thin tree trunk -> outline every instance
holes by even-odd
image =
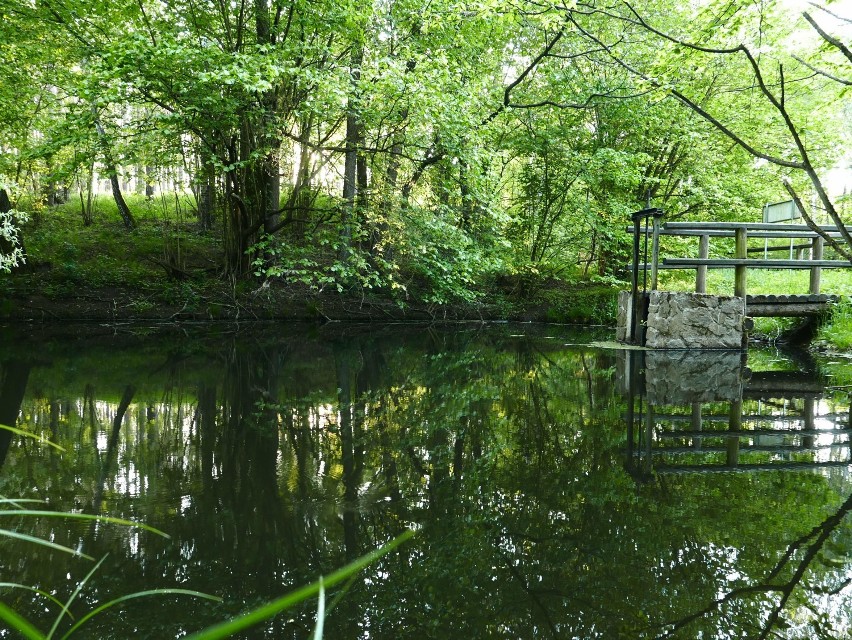
[[[206,231],[212,229],[213,211],[215,207],[215,170],[212,164],[206,163],[202,169],[203,181],[200,186],[198,201],[198,211],[199,225],[202,231]]]
[[[145,189],[144,193],[147,200],[151,200],[154,196],[155,192],[153,183],[154,173],[154,167],[146,164],[145,171]]]
[[[28,270],[27,261],[27,254],[22,232],[18,227],[15,232],[18,246],[20,247],[20,259],[17,265],[11,268],[13,272],[18,272]],[[5,189],[0,188],[0,214],[4,214],[10,212],[13,208],[8,193]],[[16,247],[12,242],[3,237],[0,237],[0,252],[8,255],[12,253]]]
[[[350,93],[348,101],[346,123],[346,142],[343,189],[343,211],[341,233],[340,257],[342,261],[347,261],[351,250],[352,236],[355,223],[355,214],[358,173],[357,169],[358,147],[361,125],[360,117],[357,110],[355,94],[360,81],[363,50],[361,46],[356,46],[352,53],[350,65]]]
[[[126,229],[131,230],[135,228],[136,224],[131,212],[123,197],[120,186],[117,172],[109,141],[105,131],[100,121],[97,116],[96,110],[93,106],[94,123],[102,153],[106,170],[111,186],[112,194],[123,222]]]

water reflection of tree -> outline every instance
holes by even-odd
[[[852,494],[837,510],[808,532],[792,542],[763,580],[746,586],[736,588],[713,600],[706,606],[693,612],[670,624],[659,637],[664,638],[674,637],[697,621],[717,612],[739,600],[744,600],[754,596],[771,595],[777,600],[770,605],[762,625],[754,630],[756,640],[764,640],[771,635],[792,598],[796,589],[801,587],[805,592],[799,599],[806,603],[810,598],[809,586],[804,582],[808,572],[812,570],[831,539],[852,509]],[[823,593],[837,595],[850,584],[852,580],[844,570],[842,575],[834,578],[834,583],[827,592],[823,586]],[[815,637],[826,637],[818,623],[810,628]],[[820,617],[816,611],[815,618]]]
[[[12,427],[16,424],[26,390],[31,366],[25,361],[12,359],[0,362],[0,424]],[[12,440],[12,431],[0,430],[0,467],[2,467]]]
[[[565,350],[558,342],[513,340],[475,332],[425,332],[402,339],[354,331],[331,339],[225,340],[208,356],[151,360],[171,362],[154,386],[141,373],[89,379],[89,400],[75,403],[67,387],[39,382],[45,394],[27,401],[45,415],[29,426],[53,430],[71,453],[61,460],[34,449],[11,456],[7,466],[16,474],[34,473],[21,487],[52,484],[56,506],[73,508],[81,496],[93,496],[104,455],[95,445],[99,433],[110,433],[122,387],[115,380],[137,381],[136,403],[120,428],[115,470],[104,480],[103,508],[113,515],[139,517],[172,533],[173,544],[121,532],[85,537],[88,552],[110,552],[109,567],[91,596],[178,584],[227,596],[226,609],[196,608],[190,621],[182,605],[145,604],[92,630],[107,634],[149,623],[154,612],[188,627],[275,596],[396,535],[409,522],[422,530],[414,544],[360,576],[327,621],[328,634],[343,637],[495,637],[656,637],[663,629],[687,638],[724,629],[744,631],[768,616],[771,592],[749,594],[675,629],[664,622],[683,620],[716,600],[719,593],[758,583],[786,553],[790,539],[800,539],[803,550],[819,538],[803,536],[825,519],[822,506],[840,502],[823,477],[776,474],[710,479],[690,476],[637,488],[622,466],[624,405],[611,389],[612,359],[603,353]],[[82,571],[75,560],[38,557],[27,563],[26,575],[48,587]],[[309,606],[256,632],[259,637],[305,637],[312,626],[313,610]],[[796,551],[777,577],[790,580],[802,552]],[[42,529],[59,541],[80,538],[80,530],[62,531]],[[815,562],[809,562],[807,579],[830,575]],[[118,480],[138,472],[138,490],[129,490]],[[0,542],[7,558],[27,552]],[[843,522],[827,540],[849,534]],[[727,577],[734,569],[742,574],[732,586]],[[787,608],[801,604],[794,592]]]

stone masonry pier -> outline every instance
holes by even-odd
[[[630,341],[630,322],[637,322],[634,342],[655,349],[742,349],[744,344],[744,298],[736,296],[721,296],[693,293],[662,291],[652,291],[638,299],[640,304],[647,309],[644,313],[633,314],[631,292],[621,291],[619,297],[617,340],[624,342]]]

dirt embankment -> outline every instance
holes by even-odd
[[[12,276],[11,286],[4,287],[0,301],[0,320],[29,322],[82,321],[246,321],[250,320],[380,322],[530,321],[583,324],[607,324],[614,320],[616,289],[609,286],[555,282],[536,289],[498,286],[477,301],[435,304],[420,301],[413,295],[399,300],[371,291],[343,292],[332,290],[318,292],[306,286],[249,282],[229,283],[220,280],[166,285],[141,289],[137,287],[41,286],[23,276]]]

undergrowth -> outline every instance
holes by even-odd
[[[818,338],[836,348],[844,350],[848,350],[852,349],[852,301],[847,297],[833,306],[829,319],[820,328],[818,332]]]

